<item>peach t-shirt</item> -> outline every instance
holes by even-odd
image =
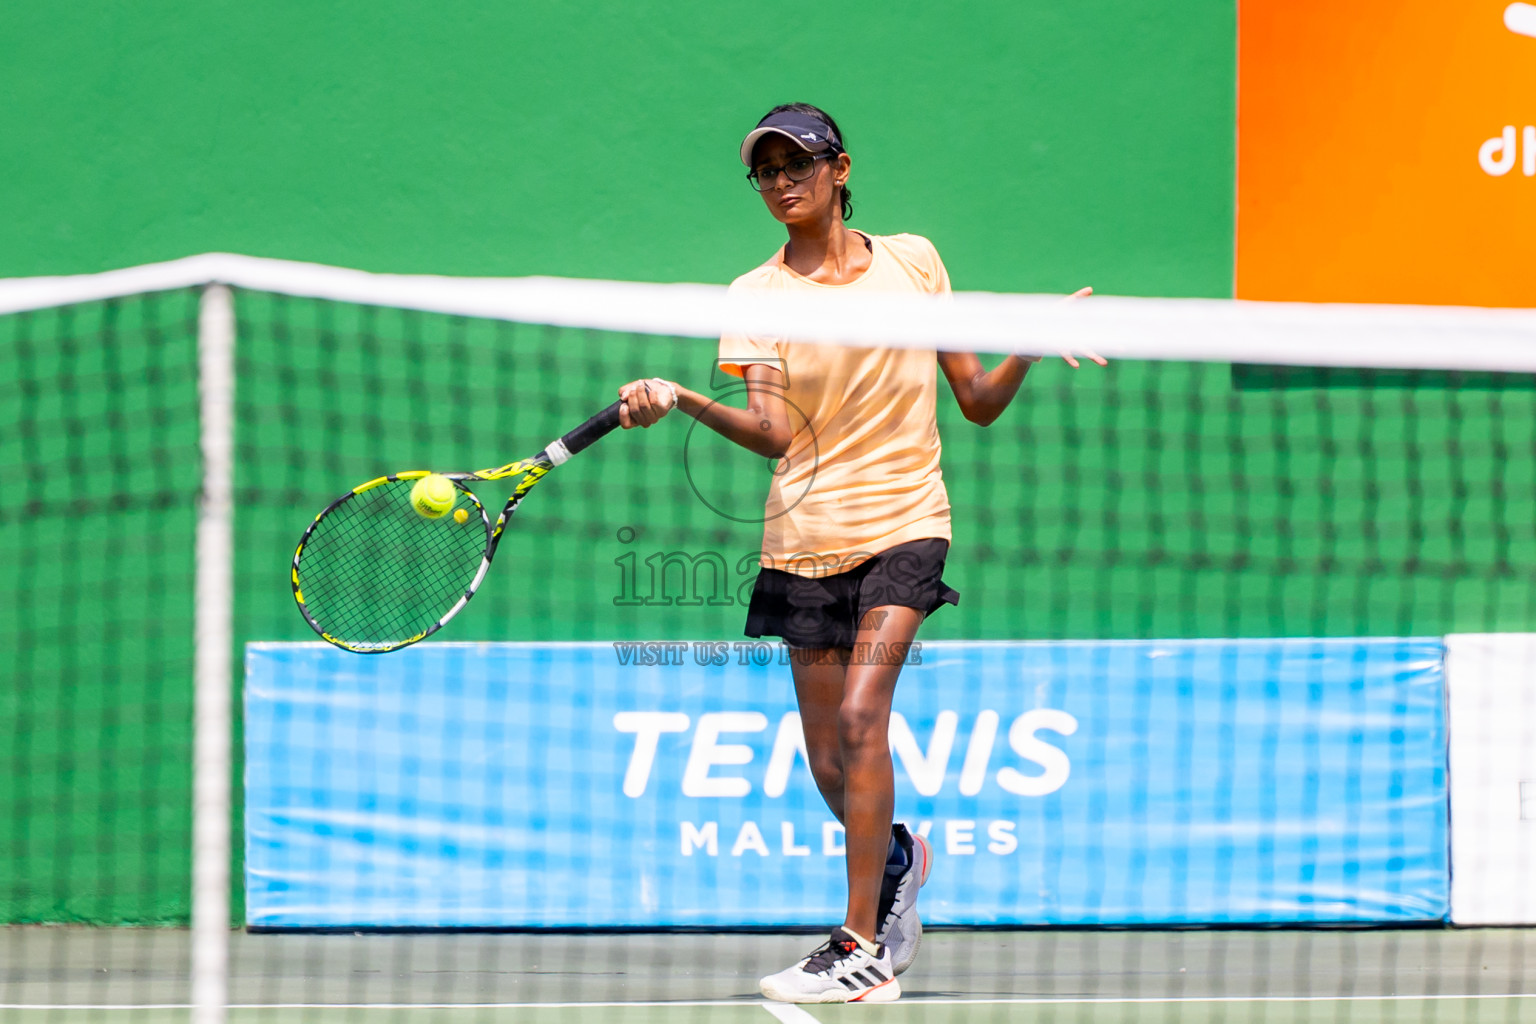
[[[785,372],[793,440],[774,474],[767,500],[761,565],[813,577],[844,571],[895,545],[928,538],[951,539],[950,508],[940,469],[940,443],[936,422],[937,360],[935,351],[847,347],[729,334],[720,339],[720,367],[739,377],[746,365],[762,362]],[[948,275],[933,245],[925,237],[905,234],[871,237],[872,264],[857,280],[840,286],[816,283],[785,266],[783,248],[771,260],[734,281],[731,289],[799,291],[831,290],[948,293]]]

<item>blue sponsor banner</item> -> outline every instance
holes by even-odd
[[[423,644],[389,656],[361,657],[321,644],[251,644],[246,651],[246,868],[248,924],[262,927],[681,926],[824,925],[840,918],[845,894],[842,836],[808,775],[787,663],[776,645],[752,644]],[[1394,922],[1444,919],[1448,904],[1446,752],[1441,641],[1370,639],[922,644],[902,672],[891,729],[899,819],[928,834],[937,858],[920,906],[934,924],[1073,924]]]

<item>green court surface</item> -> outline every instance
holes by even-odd
[[[588,935],[576,934],[235,935],[231,952],[230,1020],[376,1024],[432,1021],[609,1022],[616,1024],[686,1021],[805,1024],[877,1019],[891,1022],[1052,1021],[1109,1024],[1132,1021],[1263,1022],[1536,1021],[1536,954],[1536,934],[1529,931],[1420,929],[1309,931],[929,931],[918,963],[902,979],[904,998],[894,1005],[793,1007],[766,1003],[756,994],[756,976],[787,965],[817,943],[816,936],[747,934]],[[35,1024],[69,1021],[180,1023],[188,1020],[188,934],[173,930],[25,927],[0,930],[0,1021]]]

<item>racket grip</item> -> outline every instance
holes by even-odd
[[[620,424],[620,409],[623,402],[615,402],[577,427],[568,432],[550,447],[551,452],[562,447],[567,457],[578,453],[617,428]]]

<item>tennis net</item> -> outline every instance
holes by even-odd
[[[399,278],[237,257],[205,257],[89,278],[0,282],[0,545],[9,567],[0,638],[0,1018],[249,1019],[761,1019],[756,978],[791,965],[841,919],[842,837],[808,773],[784,651],[742,637],[771,467],[682,417],[607,438],[554,473],[518,513],[479,594],[445,630],[412,650],[370,659],[320,644],[295,609],[287,570],[311,517],[349,486],[402,469],[469,470],[529,455],[612,400],[619,383],[656,375],[739,404],[742,386],[715,365],[722,326],[854,343],[1110,356],[1108,368],[1042,361],[999,423],[976,428],[941,394],[939,418],[955,537],[945,575],[963,598],[925,623],[901,679],[891,731],[899,818],[930,841],[937,864],[919,907],[931,930],[894,1013],[947,1020],[1076,1019],[1523,1019],[1535,1013],[1524,930],[1536,911],[1536,854],[1521,830],[1536,808],[1536,313],[1157,300],[963,296],[941,305],[747,305],[704,286]],[[511,487],[476,488],[491,509]]]

